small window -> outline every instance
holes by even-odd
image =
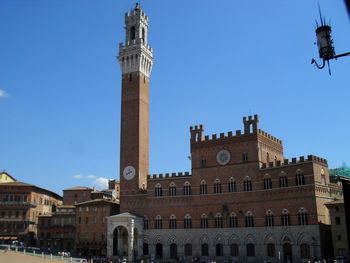
[[[300,170],[299,169],[296,173],[296,185],[300,186],[301,185],[305,185],[305,180],[303,172]]]
[[[206,159],[201,159],[201,168],[205,168],[207,166],[206,161]]]
[[[289,213],[287,209],[284,209],[282,213],[281,219],[282,223],[282,226],[289,226],[290,224],[290,217]]]
[[[218,213],[217,215],[216,213],[215,222],[215,227],[218,228],[223,228],[223,219],[220,213]]]
[[[228,192],[236,192],[236,183],[234,179],[234,178],[231,177],[228,184]]]
[[[279,180],[280,187],[283,188],[288,187],[288,179],[285,173],[282,172],[280,175]]]
[[[208,228],[208,219],[206,214],[202,214],[201,219],[201,228]]]
[[[341,223],[340,217],[335,217],[336,225],[340,225]]]
[[[177,191],[176,193],[176,187],[175,183],[171,183],[169,187],[169,195],[172,196],[176,196]]]
[[[270,189],[272,189],[272,182],[271,177],[267,174],[266,174],[263,183],[264,181],[264,185],[263,185],[265,190]]]
[[[221,187],[221,183],[219,179],[216,179],[214,185],[214,193],[216,194],[221,193],[221,189],[222,191]]]
[[[132,75],[131,72],[128,76],[129,81],[132,81]]]
[[[191,217],[189,214],[187,214],[184,219],[184,228],[186,229],[190,229],[192,228],[192,224]]]
[[[207,194],[207,185],[205,181],[203,179],[200,184],[200,194],[203,194],[201,195],[206,194]]]
[[[298,215],[298,219],[299,225],[308,225],[308,216],[304,208],[301,208],[299,211]]]
[[[162,195],[162,186],[158,183],[155,187],[155,196],[157,197],[161,197]]]
[[[155,221],[155,228],[158,229],[162,229],[162,219],[160,215],[157,215]]]
[[[338,241],[341,241],[341,235],[338,235]]]
[[[189,182],[185,182],[183,190],[183,194],[186,195],[191,195],[191,186]]]
[[[237,217],[235,213],[231,213],[229,220],[230,220],[229,222],[230,228],[236,228],[237,226]]]
[[[135,40],[136,36],[136,30],[135,26],[132,26],[130,29],[130,40]]]
[[[254,227],[254,218],[251,212],[247,212],[245,218],[245,226],[248,227]]]
[[[271,210],[269,210],[266,212],[265,219],[265,226],[271,227],[274,226],[274,217]]]
[[[242,160],[243,158],[243,162],[247,162],[248,160],[248,154],[247,153],[243,153]]]
[[[248,192],[252,191],[252,185],[250,177],[247,176],[245,180],[244,181],[244,191]]]
[[[172,229],[176,229],[177,227],[177,221],[175,215],[171,215],[169,221],[169,228]]]

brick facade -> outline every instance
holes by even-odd
[[[0,239],[7,240],[11,238],[19,240],[24,242],[28,245],[35,245],[37,241],[37,231],[38,217],[44,214],[48,214],[55,210],[62,202],[62,197],[55,193],[39,187],[21,182],[12,182],[8,183],[0,183]]]
[[[148,18],[137,4],[125,17],[126,29],[126,44],[120,44],[119,59],[122,71],[122,97],[120,165],[121,195],[121,210],[144,218],[144,227],[138,231],[143,233],[143,247],[134,247],[135,252],[142,250],[144,257],[168,259],[181,257],[189,260],[193,257],[212,257],[221,262],[225,257],[232,257],[235,261],[252,262],[262,261],[268,259],[273,262],[306,262],[314,258],[327,257],[332,254],[329,238],[330,228],[329,211],[324,204],[332,200],[343,198],[341,188],[337,185],[330,183],[327,163],[325,159],[310,155],[289,160],[285,158],[282,141],[260,129],[258,115],[243,117],[243,130],[205,136],[203,125],[190,127],[191,172],[147,175],[148,167],[148,104],[149,80],[141,73],[137,53],[142,56],[146,49],[140,33],[148,30]],[[128,218],[126,213],[111,220],[111,228],[123,227],[123,217]],[[124,174],[130,165],[137,171]],[[109,229],[109,233],[111,240],[115,230]],[[130,247],[133,237],[128,240]],[[110,246],[109,251],[117,251]],[[147,182],[143,183],[147,176]]]

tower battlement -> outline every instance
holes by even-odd
[[[176,173],[172,173],[158,174],[154,174],[150,175],[152,174],[147,175],[147,179],[162,179],[169,178],[184,177],[188,177],[193,176],[188,172],[180,172]]]
[[[318,157],[314,155],[308,155],[306,159],[305,156],[300,156],[299,158],[295,157],[290,159],[284,159],[283,161],[279,160],[273,161],[275,162],[262,163],[260,168],[262,169],[266,169],[279,167],[284,166],[299,164],[309,162],[314,162],[322,164],[326,166],[328,166],[328,163],[326,159]]]
[[[282,140],[278,139],[275,137],[264,131],[260,129],[258,129],[258,134],[259,134],[277,143],[282,144]]]
[[[191,143],[197,143],[205,141],[205,142],[212,141],[216,141],[218,140],[238,137],[242,137],[247,135],[258,134],[278,144],[282,144],[282,140],[281,140],[258,128],[258,115],[243,117],[244,130],[243,134],[241,130],[236,130],[234,134],[231,130],[230,132],[224,133],[208,135],[204,135],[204,127],[202,124],[198,126],[198,125],[190,127],[191,139]],[[252,129],[249,127],[252,126]]]
[[[146,77],[150,77],[152,69],[153,63],[153,50],[148,43],[148,26],[149,18],[140,7],[138,3],[130,12],[125,13],[125,28],[126,32],[125,37],[125,43],[119,43],[119,54],[117,58],[119,59],[121,69],[123,74],[128,74],[136,72],[142,72]]]
[[[145,13],[142,9],[141,9],[139,4],[137,2],[134,8],[130,11],[125,13],[125,22],[127,23],[131,18],[131,20],[135,18],[133,17],[138,17],[143,19],[147,21],[147,23],[149,18]]]

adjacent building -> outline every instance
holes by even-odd
[[[12,182],[0,183],[0,240],[6,241],[7,240],[19,240],[24,242],[28,245],[35,245],[37,240],[37,231],[38,217],[44,214],[48,214],[56,210],[56,207],[62,204],[62,197],[56,193],[34,185],[16,181]]]
[[[59,251],[74,252],[75,236],[75,205],[62,205],[57,207],[56,211],[49,214],[39,216],[38,227],[38,234],[39,246],[46,251],[50,251],[54,252]]]
[[[76,240],[75,244],[76,248],[76,252],[81,255],[88,256],[106,256],[107,252],[106,250],[107,246],[107,217],[114,215],[119,214],[119,204],[118,202],[102,199],[98,199],[80,203],[76,205],[76,233]]]
[[[0,183],[5,183],[18,181],[16,179],[11,176],[11,175],[4,171],[2,172],[0,172]]]
[[[333,201],[326,203],[327,208],[328,207],[330,215],[331,223],[332,236],[334,255],[337,256],[343,256],[347,258],[349,255],[348,244],[347,229],[345,212],[344,205],[344,200],[339,200],[337,201]]]

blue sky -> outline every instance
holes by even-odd
[[[142,0],[141,5],[150,18],[149,41],[154,50],[155,63],[151,77],[150,114],[150,173],[189,171],[189,126],[202,123],[205,127],[205,135],[242,129],[242,116],[260,114],[260,128],[283,140],[285,155],[289,158],[312,154],[328,159],[331,168],[340,166],[343,161],[350,163],[349,71],[350,57],[345,57],[331,62],[332,76],[328,75],[327,70],[319,70],[310,64],[311,58],[318,58],[314,32],[319,2],[324,15],[331,20],[336,53],[350,52],[350,21],[342,0],[255,1],[251,0]],[[123,0],[50,0],[0,0],[0,118],[1,122],[0,167],[19,180],[44,187],[62,194],[62,189],[79,185],[99,185],[109,178],[119,178],[119,146],[121,73],[116,58],[119,42],[124,41],[124,14],[133,7],[135,1]]]

